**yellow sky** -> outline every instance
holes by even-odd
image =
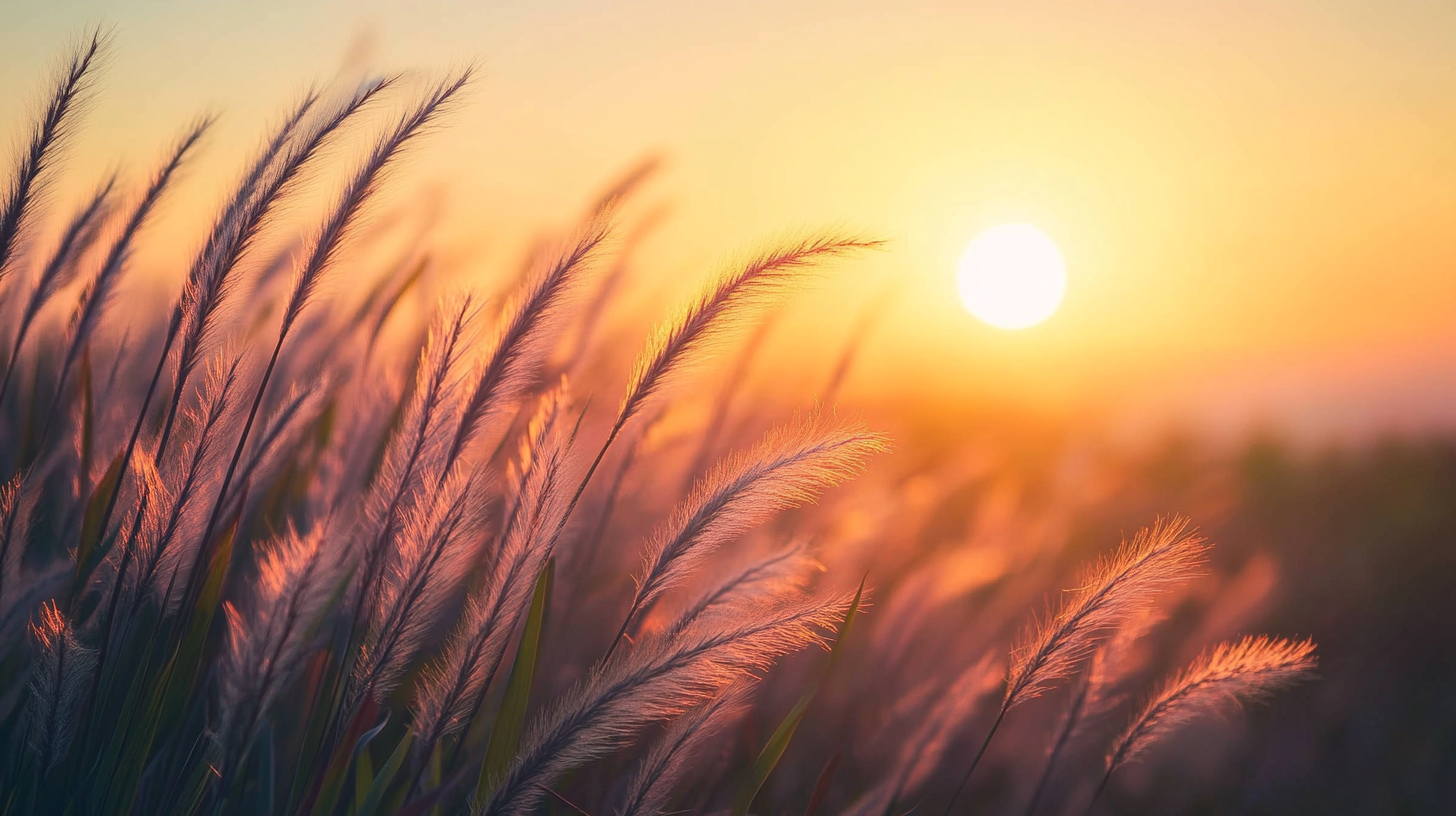
[[[13,133],[42,68],[68,37],[96,19],[116,24],[119,49],[75,162],[77,185],[115,161],[148,162],[175,128],[205,105],[226,113],[180,222],[198,221],[262,126],[308,79],[332,75],[360,41],[382,67],[439,68],[480,57],[486,76],[470,105],[413,165],[411,179],[449,187],[451,240],[483,247],[483,264],[508,265],[539,227],[567,224],[602,183],[649,148],[671,157],[652,194],[671,200],[674,216],[651,249],[655,267],[680,276],[709,272],[716,260],[787,228],[844,223],[892,239],[891,250],[819,284],[784,328],[833,353],[861,303],[892,285],[899,292],[860,373],[860,383],[918,389],[942,399],[983,392],[1048,408],[1134,416],[1217,404],[1251,419],[1266,411],[1294,423],[1330,416],[1333,403],[1359,418],[1411,414],[1410,401],[1439,401],[1456,368],[1456,5],[1441,0],[1201,2],[570,2],[244,2],[4,0],[0,7],[0,120]],[[1062,310],[1042,326],[1013,334],[978,324],[955,302],[954,260],[978,229],[1005,221],[1033,221],[1061,244],[1070,276]]]

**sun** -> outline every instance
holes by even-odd
[[[958,263],[958,289],[961,300],[970,313],[990,325],[1005,329],[1023,329],[1044,321],[1056,311],[1064,295],[1066,284],[1065,265],[1061,254],[1054,242],[1038,228],[1029,224],[1014,223],[993,227],[981,233],[967,246]]]

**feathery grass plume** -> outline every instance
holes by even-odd
[[[697,353],[711,349],[743,314],[765,304],[792,284],[799,274],[820,260],[882,245],[879,241],[829,235],[794,241],[756,257],[740,268],[719,278],[677,317],[657,327],[649,344],[635,361],[627,389],[619,409],[618,429],[695,360]]]
[[[548,341],[560,328],[560,318],[568,302],[610,235],[612,210],[609,203],[598,210],[574,241],[552,264],[526,283],[505,307],[499,329],[479,371],[474,375],[470,394],[465,400],[456,431],[444,460],[447,468],[454,464],[469,443],[485,426],[491,418],[515,403],[529,385],[531,374],[548,348]]]
[[[317,101],[317,93],[308,92],[254,161],[211,231],[206,242],[190,268],[181,296],[175,303],[151,380],[146,390],[122,458],[120,476],[126,475],[165,366],[185,320],[189,321],[172,393],[172,398],[153,458],[162,461],[186,390],[189,375],[197,363],[214,314],[222,304],[228,290],[229,276],[271,209],[304,164],[342,121],[359,108],[347,105],[315,131],[302,150],[294,152],[274,176],[268,189],[257,193],[257,186],[284,146],[291,139],[299,123]],[[119,493],[113,488],[98,525],[103,536],[115,510]],[[368,92],[359,106],[375,94]]]
[[[839,236],[817,236],[791,242],[758,256],[736,270],[723,275],[674,319],[657,325],[647,346],[633,363],[628,386],[607,443],[642,409],[647,402],[696,361],[697,353],[710,350],[743,314],[764,305],[792,284],[798,275],[816,262],[864,249],[878,248],[880,241]]]
[[[330,215],[313,240],[306,264],[298,271],[284,313],[280,336],[286,335],[316,292],[324,276],[337,261],[340,253],[357,225],[358,220],[391,166],[423,132],[444,114],[470,81],[475,69],[468,67],[439,82],[380,139],[340,194]]]
[[[6,623],[21,594],[21,566],[33,516],[35,497],[27,488],[25,471],[14,476],[0,488],[0,635],[4,635]]]
[[[199,407],[187,416],[191,432],[188,444],[181,454],[177,472],[168,472],[174,486],[169,500],[165,523],[155,541],[143,549],[144,557],[138,564],[139,592],[127,611],[129,618],[146,592],[160,589],[156,583],[158,575],[165,573],[173,577],[158,599],[166,607],[174,601],[170,587],[182,555],[181,548],[197,545],[193,536],[202,520],[196,517],[199,506],[193,501],[208,487],[219,463],[220,445],[235,426],[236,391],[242,372],[243,354],[223,351],[214,357]]]
[[[117,610],[125,597],[133,604],[139,602],[137,596],[144,588],[142,567],[160,555],[155,552],[166,525],[168,511],[173,504],[170,490],[151,458],[144,453],[137,461],[122,489],[127,499],[114,543],[107,552],[92,583],[98,585],[108,613],[101,625],[108,635]],[[101,659],[104,665],[105,649],[103,645]]]
[[[1121,701],[1120,685],[1132,668],[1131,651],[1138,641],[1166,617],[1159,610],[1150,609],[1130,620],[1094,652],[1080,681],[1074,684],[1066,711],[1048,752],[1041,775],[1025,811],[1025,816],[1032,816],[1045,795],[1054,772],[1063,753],[1072,739],[1084,729],[1087,723],[1107,713]]]
[[[221,518],[232,482],[272,375],[291,330],[319,287],[325,275],[331,270],[387,171],[398,158],[451,107],[470,80],[474,69],[467,68],[438,83],[398,120],[390,130],[376,141],[374,147],[344,187],[325,221],[313,238],[304,262],[297,270],[272,353],[255,392],[254,399],[223,480],[211,515],[184,584],[184,599],[191,602],[200,590],[198,579],[217,524]]]
[[[1187,519],[1175,518],[1142,530],[1111,559],[1102,559],[1087,576],[1082,585],[1068,594],[1054,615],[1034,625],[1013,653],[1003,708],[1007,710],[1038,695],[1070,675],[1106,636],[1147,611],[1158,594],[1201,574],[1208,545],[1204,538],[1188,530]]]
[[[477,514],[471,511],[479,502],[475,473],[456,470],[423,506],[412,507],[408,514],[398,544],[401,552],[381,585],[370,635],[364,642],[350,681],[350,709],[356,707],[371,691],[378,702],[382,702],[410,666],[430,626],[436,622],[447,594],[458,586],[470,564],[472,552],[469,543],[479,527]]]
[[[857,476],[870,456],[886,449],[885,438],[857,423],[835,422],[821,414],[798,424],[775,429],[750,451],[728,457],[698,482],[688,499],[675,511],[671,522],[654,537],[648,548],[634,598],[625,619],[608,652],[609,657],[634,620],[665,591],[696,570],[717,547],[741,535],[779,511],[814,501],[820,492]]]
[[[386,447],[380,475],[373,483],[366,505],[367,526],[360,544],[357,619],[375,611],[379,580],[397,553],[393,543],[398,534],[401,517],[412,507],[430,474],[442,472],[445,419],[457,382],[459,365],[468,347],[479,312],[474,296],[465,294],[448,301],[431,328],[417,366],[415,388],[401,431],[393,436]]]
[[[552,466],[558,471],[548,474],[551,479],[559,478],[559,471],[563,468],[566,451],[575,441],[576,427],[565,437],[559,425],[571,403],[571,392],[568,379],[563,375],[555,388],[546,392],[538,399],[536,409],[519,441],[516,461],[507,463],[506,481],[510,484],[511,497],[497,539],[502,544],[495,551],[484,552],[484,559],[492,574],[508,555],[513,555],[512,540],[523,508],[535,508],[534,512],[540,512],[538,505],[550,498],[540,480],[549,476],[540,468]],[[549,550],[556,542],[546,541],[540,543]],[[555,531],[556,524],[547,529]]]
[[[747,685],[737,684],[673,721],[640,762],[630,781],[621,805],[616,810],[618,816],[661,816],[667,812],[673,789],[688,771],[696,753],[707,740],[726,727],[742,712],[746,704]]]
[[[8,276],[25,238],[26,229],[49,178],[52,164],[74,130],[77,109],[83,106],[92,88],[96,71],[109,42],[109,36],[94,28],[71,53],[48,95],[12,178],[0,202],[0,283]]]
[[[1189,667],[1166,683],[1132,719],[1125,731],[1115,740],[1106,760],[1106,769],[1098,789],[1088,807],[1089,813],[1117,768],[1136,758],[1155,742],[1190,721],[1246,701],[1265,701],[1276,692],[1309,678],[1316,667],[1315,645],[1311,640],[1295,641],[1251,635],[1236,643],[1223,643],[1196,659]]]
[[[39,757],[41,771],[47,770],[61,759],[74,736],[78,711],[88,681],[95,667],[95,651],[82,645],[78,640],[68,618],[53,601],[39,609],[39,620],[31,624],[31,634],[38,651],[37,660],[32,672],[30,698],[30,722],[33,749]]]
[[[187,382],[217,324],[217,318],[237,282],[235,271],[270,220],[270,216],[286,200],[312,162],[353,117],[365,109],[395,82],[393,77],[366,82],[302,135],[297,134],[301,123],[318,102],[319,95],[311,90],[293,109],[251,165],[190,268],[182,293],[177,302],[162,357],[164,361],[184,321],[186,328],[179,354],[172,400],[157,448],[164,451]]]
[[[100,630],[101,636],[95,654],[95,671],[91,673],[82,723],[89,726],[81,744],[84,749],[95,730],[93,718],[98,705],[104,705],[102,690],[104,673],[115,679],[115,670],[107,671],[116,662],[111,660],[113,642],[120,632],[124,636],[126,625],[117,618],[125,598],[128,611],[138,606],[145,588],[138,568],[152,557],[160,537],[170,496],[165,482],[154,466],[150,456],[144,453],[130,473],[127,491],[129,500],[117,533],[117,540],[106,553],[101,565],[93,574],[91,583],[97,587],[98,609],[87,628]],[[78,614],[77,606],[73,605],[71,615]]]
[[[439,740],[462,729],[477,708],[503,658],[507,645],[530,601],[536,578],[551,556],[556,527],[561,521],[564,504],[562,485],[572,438],[556,426],[568,398],[564,385],[545,395],[522,446],[522,482],[517,500],[504,526],[503,542],[483,589],[471,595],[438,664],[425,667],[415,699],[416,748],[426,758]]]
[[[1145,614],[1159,593],[1199,575],[1209,544],[1189,529],[1186,519],[1161,520],[1138,533],[1130,543],[1124,543],[1113,557],[1100,559],[1078,587],[1067,594],[1055,613],[1034,624],[1013,650],[1002,705],[985,738],[953,794],[945,812],[949,814],[1007,714],[1014,706],[1036,697],[1070,675],[1108,635],[1139,615]]]
[[[769,301],[784,290],[806,269],[821,260],[859,250],[881,246],[881,242],[847,237],[820,236],[791,243],[757,257],[741,268],[720,277],[676,318],[658,325],[646,347],[636,358],[618,414],[601,447],[579,484],[567,509],[569,517],[610,447],[625,426],[651,399],[696,362],[698,353],[708,351],[732,328],[734,320]]]
[[[331,543],[330,526],[324,523],[305,535],[291,529],[267,549],[260,562],[254,597],[246,614],[230,601],[225,607],[228,623],[228,645],[221,661],[219,673],[220,714],[222,719],[216,735],[226,749],[224,779],[238,765],[276,699],[300,673],[311,652],[314,636],[343,575],[346,562]]]
[[[706,701],[737,680],[750,678],[785,654],[813,644],[825,645],[825,635],[842,620],[853,595],[844,594],[828,599],[810,599],[781,605],[745,604],[733,614],[720,615],[673,638],[649,638],[630,654],[602,665],[578,687],[561,698],[533,724],[509,770],[490,800],[475,812],[493,816],[511,816],[533,812],[544,794],[542,789],[565,772],[631,744],[645,726],[675,717]]]
[[[809,573],[822,567],[803,542],[795,542],[780,550],[749,564],[705,592],[686,608],[665,631],[670,636],[682,632],[705,615],[723,606],[735,603],[748,597],[777,595],[796,590],[803,586]]]
[[[327,374],[320,374],[317,380],[306,387],[294,385],[280,403],[265,419],[262,432],[257,436],[239,470],[240,478],[235,480],[229,500],[229,506],[242,497],[247,485],[268,480],[267,474],[278,470],[298,454],[298,445],[330,397],[333,385]]]
[[[80,259],[99,237],[111,204],[112,193],[118,176],[114,173],[106,178],[93,195],[74,215],[63,232],[57,247],[45,265],[21,313],[3,378],[0,382],[0,404],[4,401],[22,347],[36,317],[55,294],[72,280],[79,270]]]
[[[519,498],[530,475],[546,457],[545,455],[559,439],[558,423],[572,403],[572,394],[568,378],[564,374],[558,381],[556,386],[547,391],[538,399],[536,410],[528,422],[524,433],[519,441],[514,473],[515,490]]]
[[[114,293],[131,252],[134,239],[145,224],[182,166],[215,120],[208,115],[191,124],[175,145],[162,165],[154,174],[143,194],[128,216],[120,233],[113,242],[103,263],[84,290],[71,323],[71,336],[61,366],[55,393],[47,419],[47,431],[41,434],[43,440],[53,425],[65,391],[69,372],[99,324],[102,316]]]

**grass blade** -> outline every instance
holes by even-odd
[[[547,563],[537,580],[525,626],[498,715],[495,720],[476,790],[478,801],[486,801],[516,753],[524,726],[540,643],[540,639],[556,563],[553,557]]]
[[[355,811],[355,816],[373,816],[378,810],[386,793],[408,754],[413,743],[414,733],[412,728],[403,737],[385,764],[374,777],[363,799]]]
[[[104,531],[99,528],[107,499],[116,486],[122,466],[122,453],[119,452],[110,464],[88,500],[83,517],[82,528],[76,560],[77,571],[75,576],[78,583],[88,575],[104,554],[104,550],[98,550],[97,546],[101,541]]]
[[[864,589],[863,579],[847,611],[827,663],[810,687],[776,729],[757,758],[746,779],[740,788],[732,810],[732,816],[745,816],[763,785],[783,755],[818,692],[838,661],[842,651],[842,647],[860,607]]]

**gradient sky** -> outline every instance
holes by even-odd
[[[471,102],[411,168],[414,183],[448,188],[450,241],[479,253],[482,265],[508,266],[540,228],[570,224],[594,191],[647,150],[665,150],[671,163],[651,191],[673,204],[672,220],[650,249],[653,266],[690,284],[725,257],[790,228],[840,223],[892,239],[891,250],[819,283],[782,330],[831,359],[861,303],[893,287],[895,303],[858,373],[860,387],[908,389],[949,401],[975,393],[1134,426],[1184,415],[1221,428],[1270,421],[1311,433],[1456,424],[1456,3],[1445,0],[1354,0],[994,2],[421,2],[0,0],[0,127],[17,134],[22,108],[61,46],[92,21],[116,25],[117,53],[74,164],[76,189],[116,162],[148,163],[183,121],[207,106],[226,116],[177,229],[201,223],[234,166],[274,114],[310,79],[329,77],[360,52],[381,68],[441,69],[479,58],[486,74]],[[979,229],[1005,221],[1033,221],[1062,246],[1070,279],[1062,310],[1042,326],[1013,334],[978,324],[955,302],[954,260]]]

